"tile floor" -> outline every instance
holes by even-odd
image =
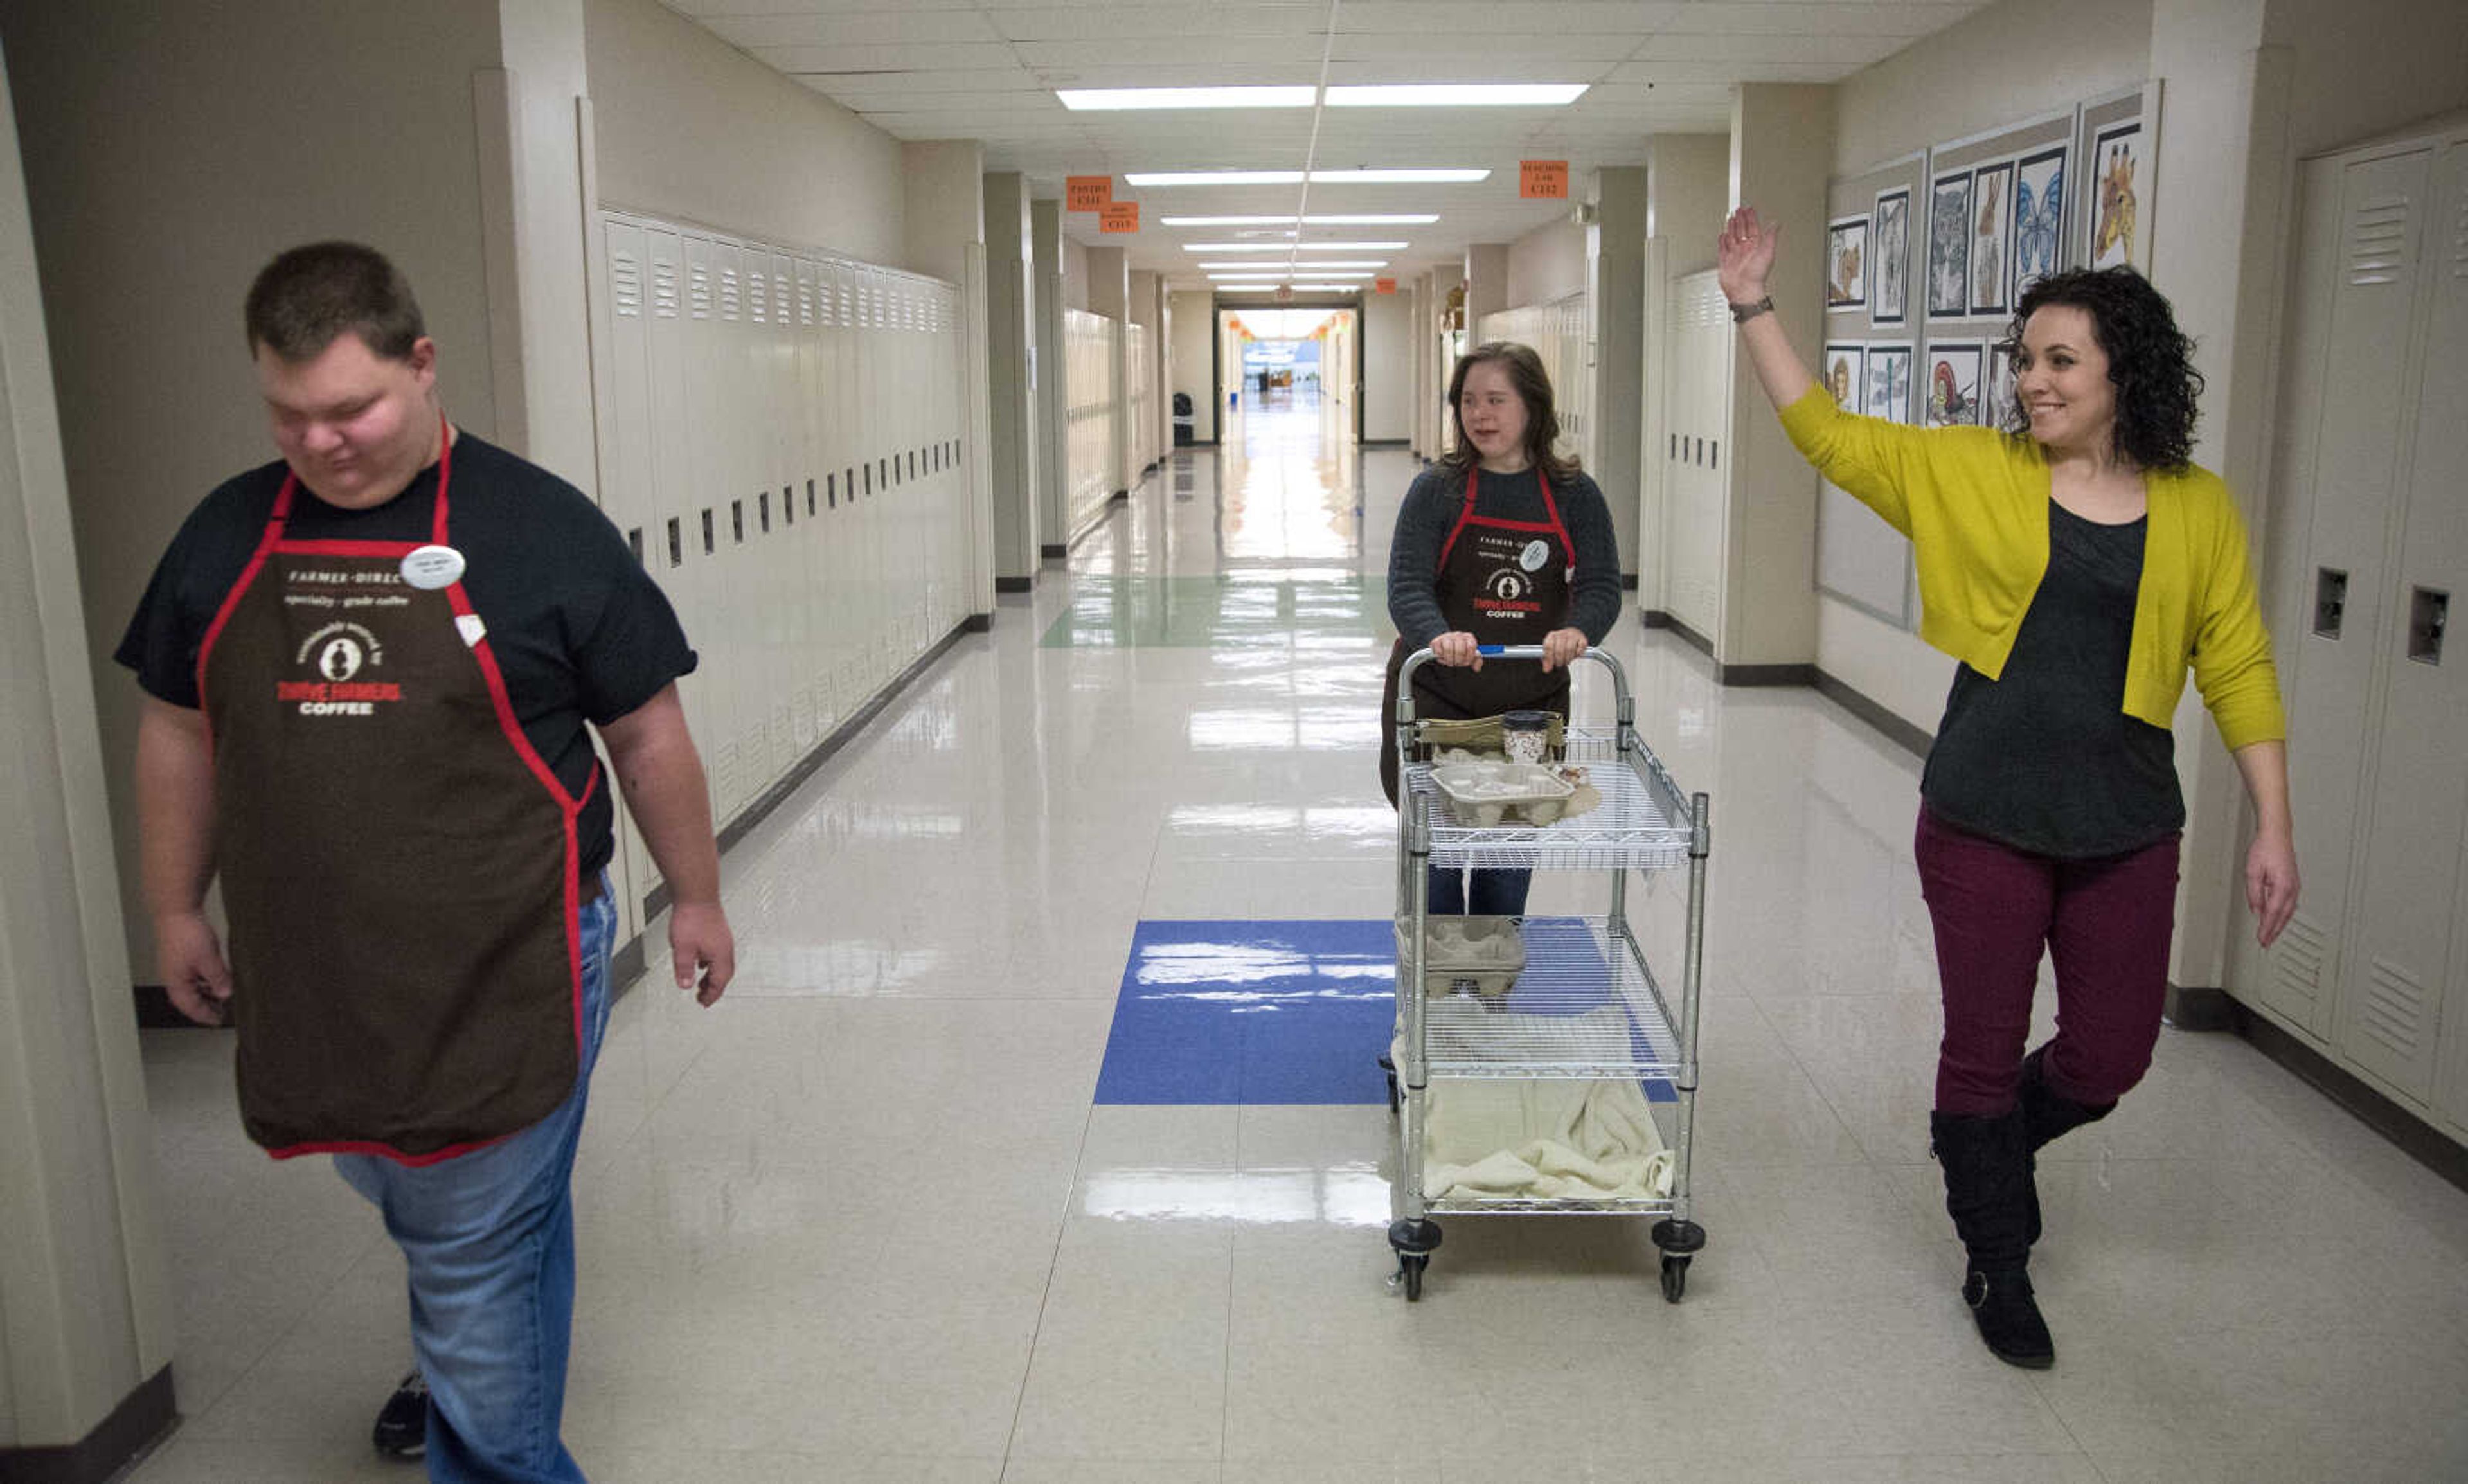
[[[742,977],[708,1014],[651,982],[621,1001],[599,1070],[577,1183],[583,1274],[566,1435],[596,1481],[841,1481],[894,1484],[1314,1484],[1323,1481],[2420,1481],[2468,1476],[2468,1201],[2234,1039],[2167,1033],[2147,1085],[2043,1162],[2048,1232],[2034,1269],[2062,1351],[2053,1372],[2011,1371],[1981,1350],[1953,1291],[1960,1267],[1923,1133],[1936,1023],[1930,949],[1908,854],[1916,763],[1809,692],[1722,690],[1697,654],[1625,619],[1612,643],[1638,691],[1641,728],[1685,786],[1713,793],[1716,830],[1695,1192],[1711,1241],[1679,1307],[1661,1302],[1642,1222],[1455,1219],[1418,1305],[1389,1290],[1389,1115],[1379,1104],[1098,1106],[1096,1093],[1127,956],[1142,922],[1387,918],[1394,835],[1375,784],[1386,532],[1413,468],[1404,452],[1344,448],[1316,414],[1258,412],[1241,447],[1177,453],[1029,597],[1004,600],[993,634],[962,643],[726,861]],[[145,1483],[403,1480],[419,1471],[374,1460],[366,1427],[405,1363],[400,1265],[366,1208],[322,1167],[265,1161],[237,1130],[223,1035],[149,1032],[146,1057],[179,1287],[179,1432],[134,1474]],[[1537,910],[1581,906],[1573,885],[1545,879]]]

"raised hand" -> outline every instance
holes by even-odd
[[[1754,207],[1743,205],[1731,215],[1718,240],[1718,281],[1728,302],[1748,305],[1767,295],[1767,282],[1774,262],[1780,225],[1762,225]]]

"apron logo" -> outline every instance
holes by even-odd
[[[1513,602],[1522,597],[1527,589],[1527,581],[1517,572],[1504,570],[1495,575],[1489,586],[1492,595],[1505,602]]]
[[[1531,598],[1532,582],[1526,575],[1513,568],[1503,567],[1496,571],[1486,582],[1481,595],[1475,601],[1476,608],[1487,616],[1513,618],[1542,611],[1541,604]]]
[[[296,705],[298,714],[311,717],[374,716],[377,704],[401,700],[400,684],[354,679],[363,669],[383,664],[382,645],[369,629],[355,623],[336,622],[317,629],[303,642],[295,655],[295,667],[311,671],[321,678],[310,680],[277,680],[277,704]]]
[[[1529,542],[1520,555],[1519,565],[1527,573],[1540,572],[1549,558],[1549,544],[1538,538]]]

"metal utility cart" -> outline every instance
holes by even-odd
[[[1507,1213],[1654,1216],[1663,1297],[1680,1302],[1690,1260],[1706,1243],[1702,1227],[1690,1219],[1689,1183],[1709,826],[1707,795],[1685,795],[1634,731],[1634,707],[1625,672],[1613,656],[1596,648],[1584,656],[1608,669],[1615,691],[1615,724],[1565,727],[1565,762],[1584,766],[1602,802],[1583,814],[1538,827],[1511,818],[1479,828],[1434,783],[1432,764],[1416,761],[1423,736],[1413,714],[1412,676],[1433,655],[1427,648],[1407,657],[1400,676],[1395,729],[1402,784],[1399,814],[1397,1050],[1388,1084],[1398,1130],[1398,1218],[1388,1229],[1405,1298],[1419,1299],[1425,1270],[1442,1237],[1434,1215]],[[1426,1196],[1426,1123],[1430,1082],[1459,1079],[1629,1079],[1661,1096],[1649,1104],[1657,1134],[1671,1155],[1668,1194],[1595,1198]],[[1601,917],[1528,921],[1524,962],[1502,1014],[1452,1016],[1442,1044],[1434,1046],[1425,979],[1429,867],[1597,871],[1609,875],[1609,912]],[[1676,1001],[1652,969],[1628,916],[1629,873],[1687,869],[1684,962]],[[1504,1029],[1540,1024],[1536,1016],[1565,1016],[1573,1033],[1542,1040]],[[1489,661],[1540,661],[1542,649],[1484,647]],[[1626,1023],[1605,1035],[1607,1018]]]

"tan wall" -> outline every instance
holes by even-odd
[[[974,141],[914,141],[901,145],[904,189],[903,219],[906,242],[899,266],[961,285],[966,277],[966,245],[986,241],[982,146]]]
[[[2468,4],[2447,0],[2273,0],[2264,28],[2264,44],[2292,47],[2294,63],[2288,122],[2289,146],[2297,156],[2323,153],[2468,104]]]
[[[1209,443],[1218,438],[1214,354],[1215,319],[1211,295],[1203,290],[1183,290],[1171,293],[1171,331],[1174,347],[1172,393],[1187,394],[1193,402],[1195,442]]]
[[[1715,242],[1729,208],[1729,143],[1726,135],[1664,135],[1649,143],[1647,235],[1669,242],[1667,277],[1674,280],[1715,265]]]
[[[185,515],[217,482],[274,456],[241,337],[240,303],[251,277],[276,252],[305,240],[344,236],[379,245],[408,272],[442,353],[441,380],[451,415],[484,438],[500,434],[491,359],[475,78],[501,66],[495,0],[442,0],[419,7],[223,8],[102,0],[73,8],[13,0],[0,13],[12,81],[50,337],[102,740],[121,860],[133,863],[134,822],[126,793],[139,692],[109,657],[158,558]],[[132,968],[150,981],[152,947],[131,869],[123,869]],[[288,60],[280,105],[269,104],[267,57]],[[314,121],[347,118],[353,128],[316,126]]]
[[[1587,245],[1586,229],[1565,217],[1526,234],[1509,245],[1505,308],[1512,308],[1549,304],[1586,289]]]
[[[2047,112],[2068,109],[2083,99],[2138,84],[2147,75],[2155,0],[2081,0],[2060,7],[2021,0],[2003,0],[1839,82],[1833,173],[1851,174],[1899,156]]]
[[[1063,308],[1091,311],[1088,249],[1065,235],[1062,240],[1063,277]]]
[[[1363,383],[1363,438],[1367,441],[1405,440],[1410,437],[1414,375],[1411,306],[1402,284],[1398,293],[1365,295],[1361,345]]]
[[[861,121],[852,112],[752,59],[654,0],[585,0],[585,34],[597,135],[601,202],[761,238],[825,248],[885,265],[904,263],[905,241],[901,143]],[[422,8],[404,8],[415,24]]]

